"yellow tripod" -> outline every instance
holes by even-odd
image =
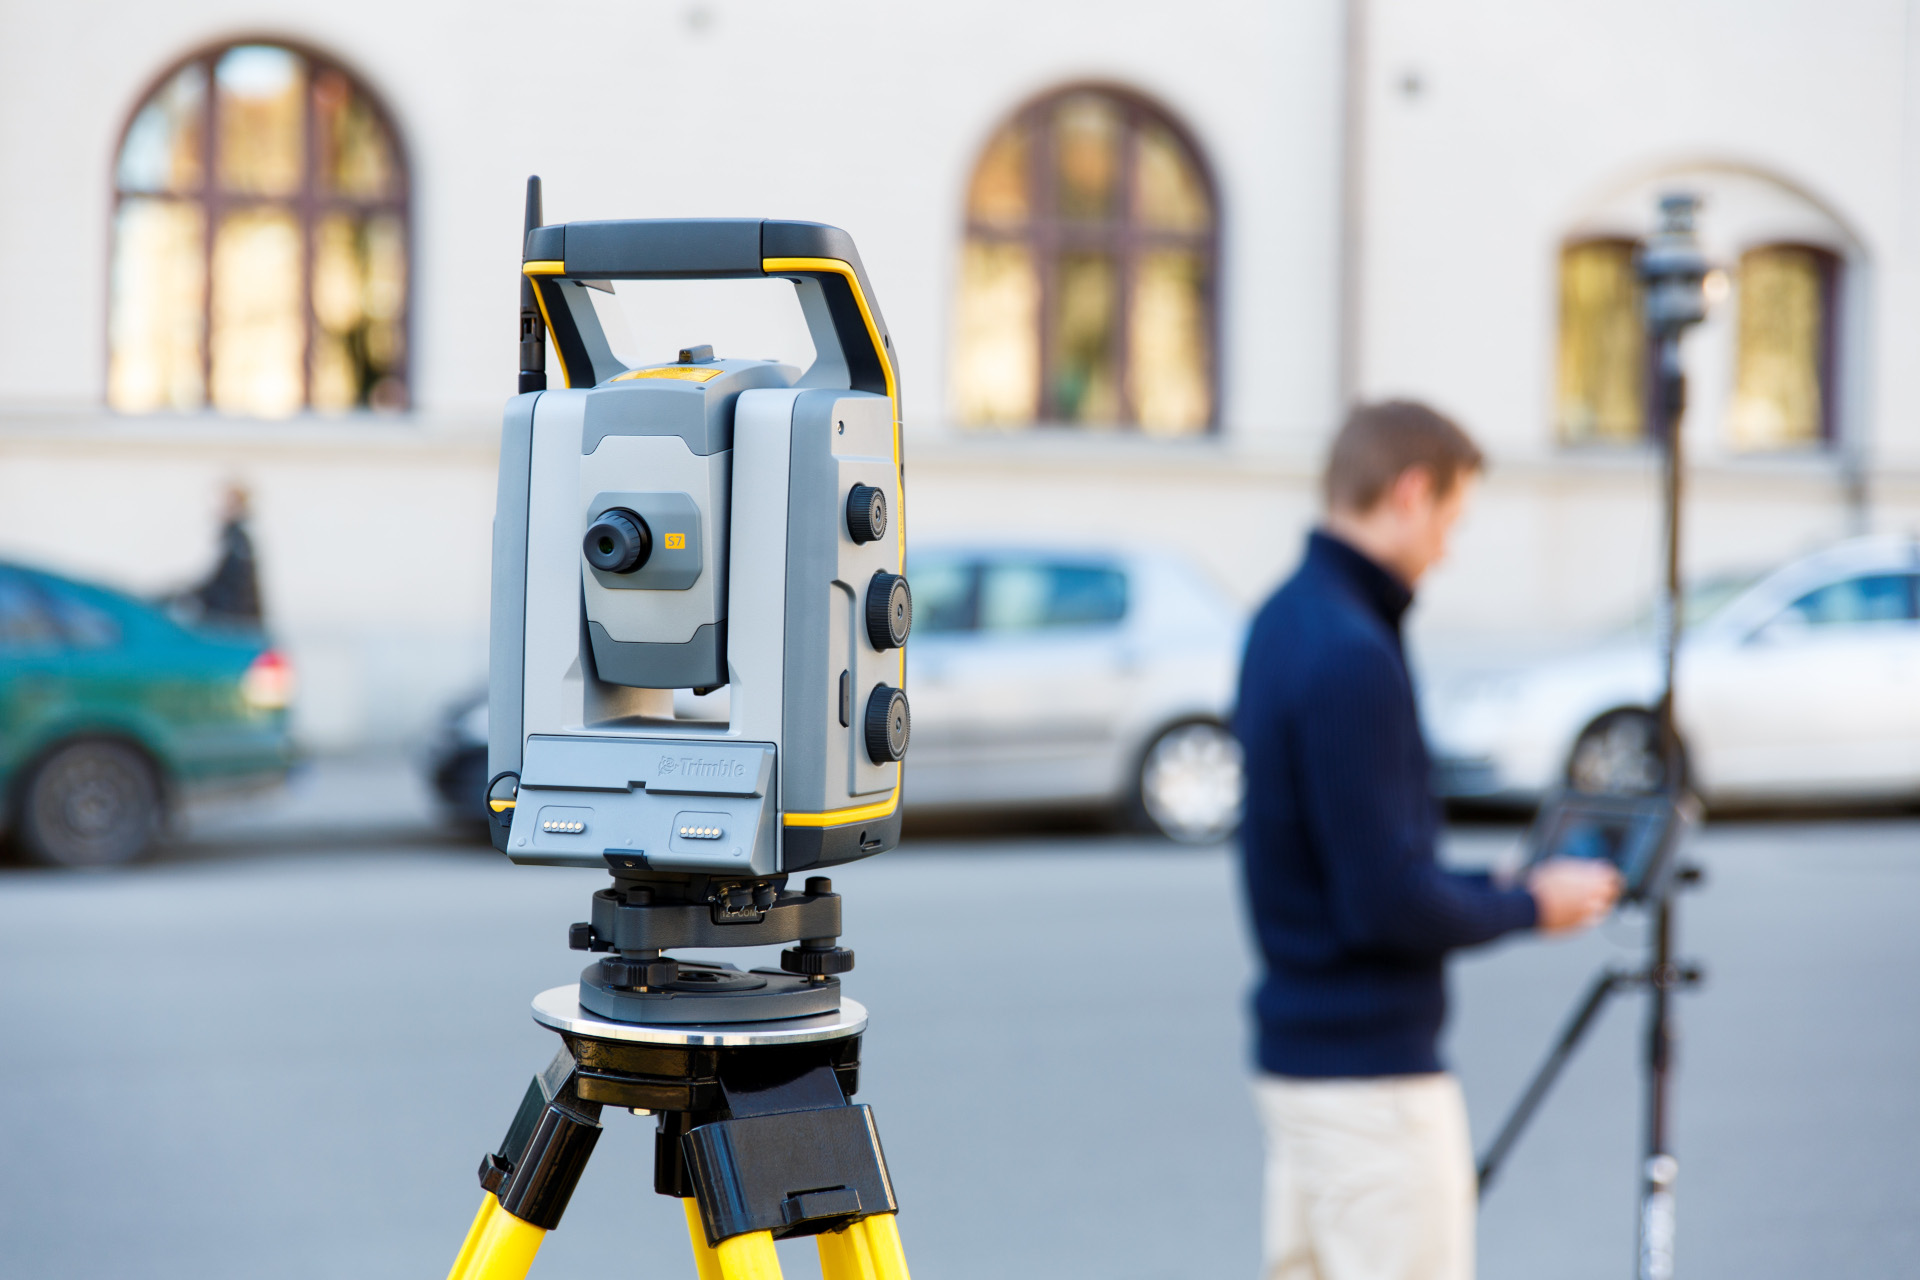
[[[825,1280],[907,1280],[895,1200],[870,1108],[846,1101],[856,1088],[866,1009],[843,997],[838,1012],[760,1023],[657,1026],[610,1021],[580,1008],[575,986],[547,990],[534,1001],[534,1019],[561,1034],[563,1049],[531,1084],[500,1149],[484,1157],[479,1173],[485,1195],[448,1280],[524,1280],[546,1233],[557,1225],[600,1132],[599,1116],[607,1104],[656,1117],[655,1189],[682,1199],[699,1280],[780,1280],[775,1239],[814,1234]]]

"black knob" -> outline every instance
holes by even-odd
[[[587,530],[583,542],[583,551],[589,563],[602,571],[622,574],[632,572],[646,563],[654,546],[651,531],[643,518],[626,508],[613,508],[599,514]]]
[[[910,589],[906,577],[882,571],[873,575],[866,593],[865,609],[867,634],[874,648],[882,650],[903,646],[908,639],[912,621],[912,602]]]
[[[870,694],[864,718],[864,732],[867,751],[873,763],[884,764],[902,760],[906,754],[910,733],[910,712],[905,691],[880,684]]]
[[[846,507],[846,524],[852,540],[858,545],[877,540],[884,536],[887,526],[887,514],[885,494],[880,488],[856,483],[849,492]]]
[[[803,946],[783,950],[780,959],[781,968],[787,972],[809,976],[821,976],[834,975],[851,971],[854,967],[855,956],[852,950],[835,946],[820,948]]]
[[[678,964],[674,960],[662,957],[635,958],[622,955],[608,957],[600,961],[601,976],[610,986],[625,988],[645,987],[656,988],[670,985],[678,977]]]

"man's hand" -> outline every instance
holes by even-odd
[[[1525,884],[1536,902],[1538,929],[1545,933],[1562,933],[1587,927],[1606,914],[1618,899],[1622,886],[1622,877],[1610,863],[1586,859],[1556,858],[1538,865],[1528,876]]]

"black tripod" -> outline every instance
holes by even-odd
[[[1678,1166],[1669,1143],[1669,1092],[1674,1036],[1670,996],[1701,981],[1700,967],[1673,959],[1674,896],[1678,887],[1700,883],[1698,868],[1686,868],[1673,876],[1657,876],[1641,897],[1651,914],[1647,960],[1641,968],[1604,970],[1593,983],[1482,1160],[1478,1173],[1481,1195],[1609,997],[1617,991],[1645,988],[1649,995],[1644,1055],[1645,1126],[1636,1269],[1637,1280],[1668,1280],[1673,1271],[1674,1187]],[[1641,250],[1638,266],[1645,289],[1645,317],[1654,348],[1653,422],[1663,451],[1664,585],[1658,616],[1663,688],[1656,709],[1660,752],[1659,791],[1677,828],[1687,807],[1685,764],[1675,720],[1675,669],[1682,623],[1680,540],[1683,463],[1680,434],[1686,392],[1680,345],[1684,330],[1704,319],[1706,262],[1694,236],[1696,197],[1671,193],[1660,198],[1661,225]]]

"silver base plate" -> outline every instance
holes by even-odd
[[[579,1006],[579,987],[575,984],[548,989],[533,999],[532,1012],[535,1021],[554,1030],[601,1039],[661,1045],[707,1047],[767,1046],[839,1039],[861,1034],[869,1022],[866,1008],[857,1001],[841,996],[838,1011],[803,1017],[745,1023],[652,1025],[605,1019]]]

